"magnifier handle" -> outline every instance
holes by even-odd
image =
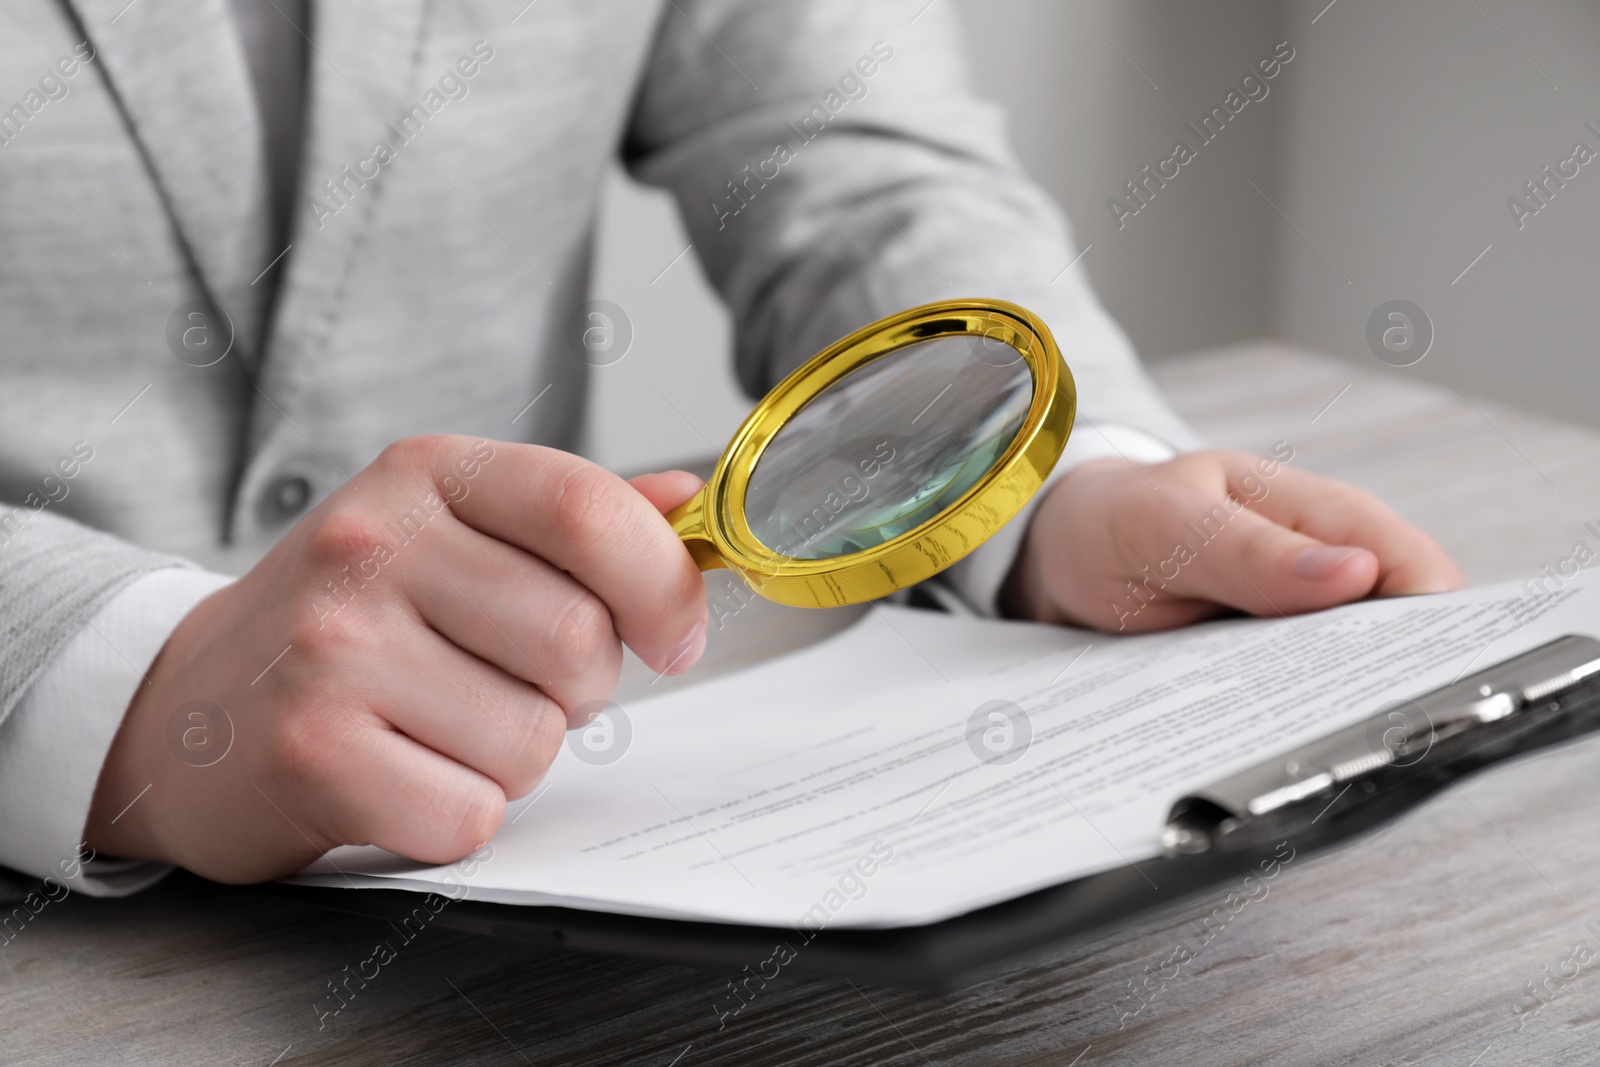
[[[686,502],[666,513],[666,518],[675,532],[685,544],[695,562],[701,571],[727,568],[728,564],[718,552],[707,531],[704,521],[704,510],[706,502],[706,489],[703,488]]]

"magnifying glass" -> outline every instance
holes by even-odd
[[[893,315],[838,341],[790,374],[757,405],[727,446],[702,491],[666,515],[702,570],[732,568],[756,593],[775,602],[798,607],[834,607],[876,599],[921,582],[966,556],[1017,515],[1042,485],[1064,450],[1075,416],[1075,384],[1046,325],[1025,308],[1001,301],[974,299],[934,303]]]

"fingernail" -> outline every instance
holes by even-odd
[[[707,622],[703,619],[696,623],[690,633],[680,644],[662,673],[669,675],[675,675],[688,670],[698,662],[704,652],[707,642]]]
[[[1349,560],[1363,553],[1363,549],[1347,546],[1324,546],[1303,549],[1293,557],[1293,567],[1297,575],[1308,580],[1320,580],[1330,575],[1340,566]]]

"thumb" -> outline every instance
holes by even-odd
[[[1176,594],[1207,599],[1257,615],[1295,614],[1323,609],[1364,598],[1373,592],[1381,570],[1376,554],[1362,547],[1327,544],[1244,509],[1223,529],[1195,549],[1192,561],[1172,584]]]
[[[665,513],[682,504],[692,497],[705,483],[696,476],[681,469],[667,472],[641,475],[628,480],[628,484],[642,495],[658,510]]]

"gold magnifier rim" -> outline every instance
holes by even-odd
[[[874,600],[927,579],[971,552],[1017,515],[1043,484],[1065,447],[1076,413],[1076,385],[1046,325],[1020,305],[993,299],[960,299],[926,304],[880,320],[834,343],[791,373],[759,402],[729,442],[701,493],[668,516],[702,568],[727,567],[741,573],[756,592],[768,599],[795,606],[829,607]],[[1033,393],[1027,416],[1001,458],[955,502],[924,523],[880,545],[844,555],[818,559],[801,559],[783,554],[755,537],[742,508],[752,476],[766,449],[792,417],[834,383],[871,362],[916,343],[965,334],[1005,342],[1024,358],[1033,376]]]

